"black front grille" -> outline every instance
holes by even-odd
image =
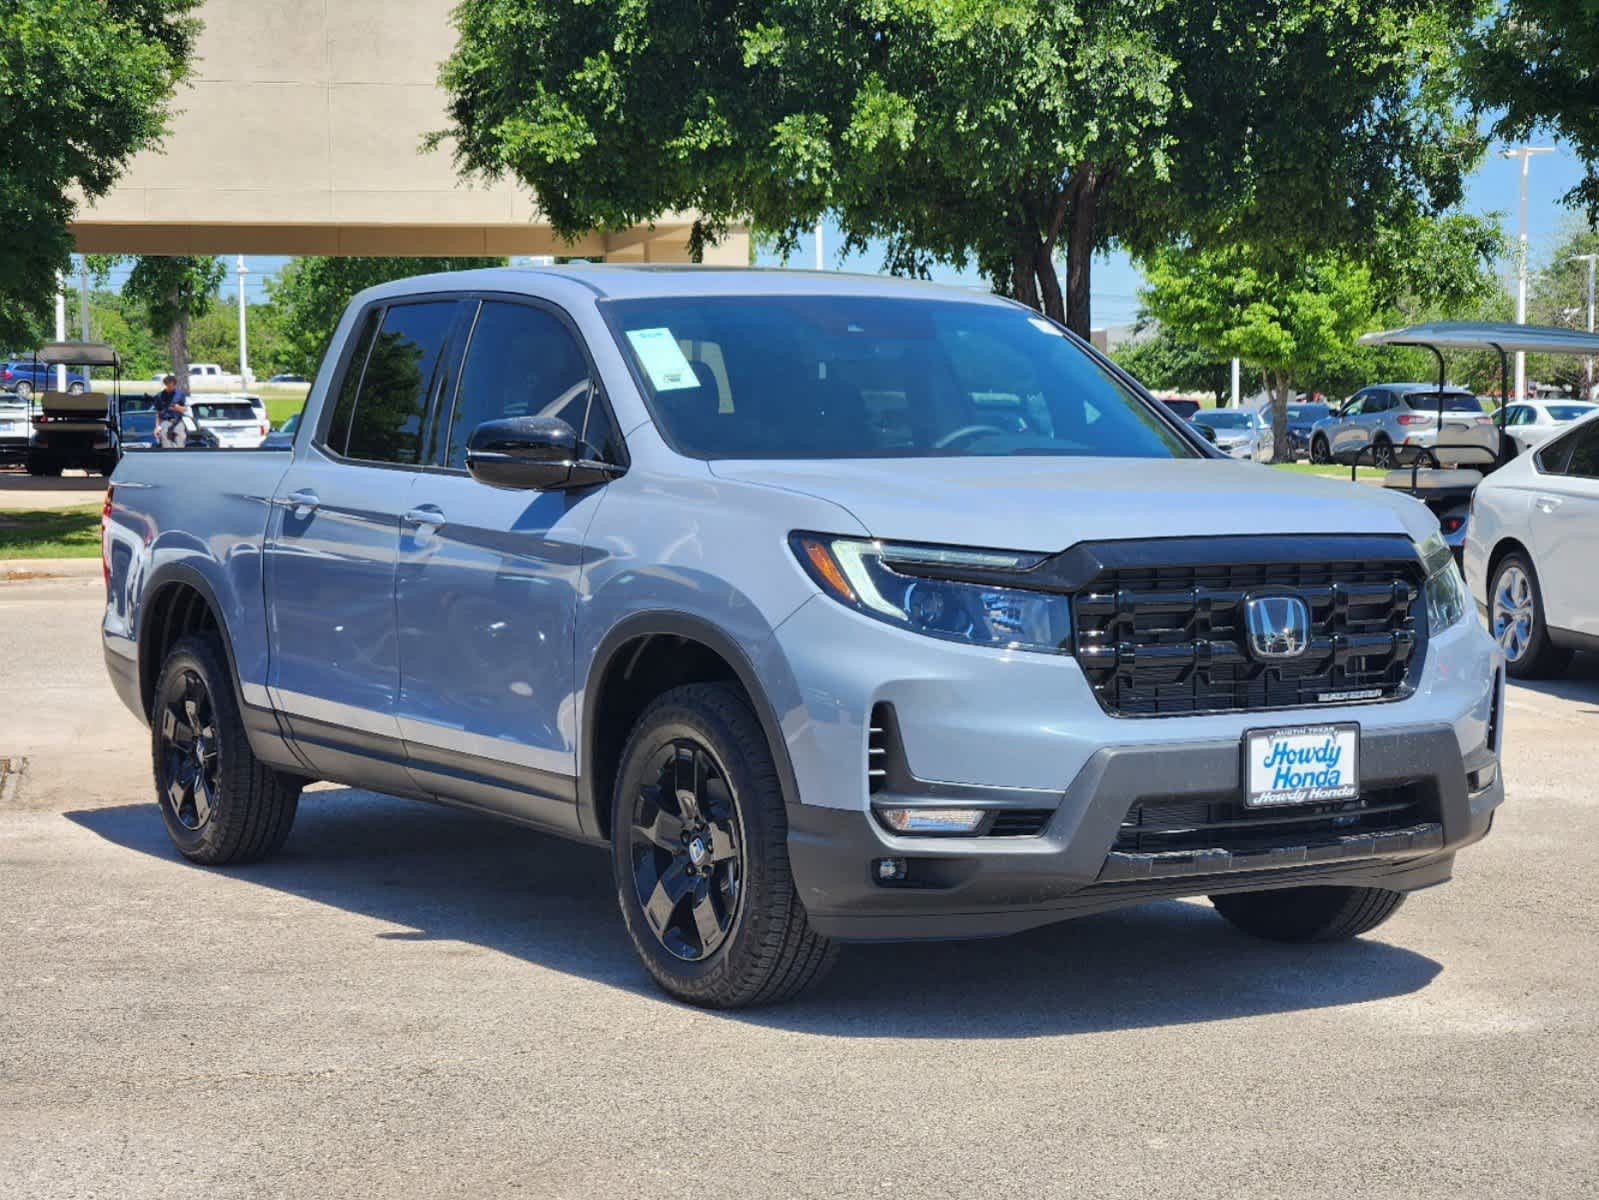
[[[1397,556],[1324,560],[1204,562],[1202,539],[1186,546],[1180,563],[1163,565],[1158,542],[1148,545],[1149,564],[1122,560],[1097,572],[1076,591],[1074,650],[1105,711],[1121,716],[1164,716],[1216,711],[1267,710],[1360,700],[1394,699],[1406,694],[1422,659],[1425,625],[1420,615],[1421,567],[1413,552]],[[1310,608],[1310,642],[1302,657],[1257,662],[1246,645],[1245,601],[1253,595],[1298,595]],[[1284,553],[1314,549],[1315,539],[1305,539],[1298,545],[1284,540]],[[1339,548],[1347,554],[1353,539],[1341,538]]]
[[[1248,809],[1238,800],[1224,797],[1168,800],[1151,797],[1134,803],[1120,826],[1112,851],[1124,853],[1149,854],[1210,850],[1244,853],[1284,846],[1313,845],[1354,834],[1403,829],[1434,818],[1423,790],[1414,783],[1373,790],[1357,800],[1313,805]]]
[[[985,835],[989,837],[1027,837],[1040,835],[1056,810],[1050,809],[1004,809],[996,813]]]

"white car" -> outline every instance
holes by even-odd
[[[1269,462],[1273,456],[1273,437],[1271,429],[1258,412],[1239,408],[1222,409],[1202,409],[1190,419],[1193,424],[1209,427],[1215,434],[1215,444],[1218,449],[1236,459],[1258,462]]]
[[[1583,401],[1557,398],[1514,403],[1508,407],[1505,414],[1506,432],[1515,444],[1517,453],[1536,448],[1570,424],[1599,410],[1599,405]]]
[[[1490,631],[1504,650],[1510,675],[1521,678],[1541,677],[1561,672],[1575,649],[1599,650],[1599,416],[1590,416],[1490,475],[1475,490],[1464,551],[1464,567],[1470,589],[1487,616]]]
[[[198,427],[213,435],[222,448],[258,448],[271,429],[263,411],[259,412],[243,397],[212,397],[198,398],[191,396],[188,401],[188,412]]]

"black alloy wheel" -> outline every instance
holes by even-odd
[[[1390,440],[1385,437],[1380,437],[1372,444],[1373,465],[1378,469],[1392,469],[1395,465],[1394,449]]]
[[[159,716],[158,794],[169,807],[173,818],[185,829],[197,833],[211,820],[219,792],[221,754],[212,699],[204,681],[194,670],[183,670],[174,693],[164,698]]]
[[[661,946],[677,959],[695,963],[709,958],[723,945],[739,918],[743,896],[743,839],[734,792],[727,772],[706,747],[688,739],[678,739],[658,749],[646,769],[634,800],[628,838],[633,887],[647,926]]]
[[[1312,464],[1324,465],[1331,462],[1329,444],[1324,436],[1318,435],[1312,440],[1309,452],[1309,459]]]

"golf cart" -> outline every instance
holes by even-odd
[[[89,388],[77,391],[46,388],[33,393],[32,429],[26,454],[26,469],[31,476],[59,476],[64,469],[75,467],[110,475],[118,460],[117,408],[120,403],[120,360],[114,348],[103,343],[57,342],[44,345],[32,357],[40,378],[49,378],[57,367],[112,368],[112,395]]]
[[[1510,391],[1509,354],[1519,352],[1599,356],[1599,336],[1556,327],[1478,322],[1435,322],[1361,335],[1359,344],[1415,347],[1429,350],[1439,362],[1436,422],[1420,430],[1404,444],[1384,448],[1397,466],[1385,474],[1382,485],[1402,490],[1425,503],[1438,518],[1444,538],[1459,560],[1463,552],[1471,495],[1484,476],[1515,457],[1518,447],[1504,432]],[[1463,418],[1458,412],[1446,416],[1444,400],[1448,387],[1444,350],[1497,352],[1501,369],[1501,401],[1496,418]],[[1374,446],[1369,445],[1347,458],[1353,480],[1359,465],[1377,466]]]

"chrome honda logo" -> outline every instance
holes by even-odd
[[[1249,649],[1253,657],[1262,660],[1277,660],[1295,658],[1304,654],[1309,644],[1310,628],[1310,610],[1302,598],[1288,595],[1252,596],[1245,601],[1245,618]]]

